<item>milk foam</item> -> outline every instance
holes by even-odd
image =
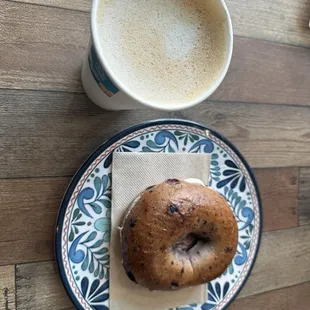
[[[128,0],[101,0],[98,10],[97,17],[99,40],[107,63],[110,69],[121,83],[144,101],[159,104],[182,104],[198,97],[216,80],[223,67],[227,53],[227,36],[225,24],[225,18],[216,0]]]

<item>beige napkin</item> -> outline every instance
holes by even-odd
[[[161,182],[169,178],[176,178],[180,179],[195,178],[202,180],[207,185],[209,180],[210,157],[208,154],[156,153],[123,153],[117,152],[113,154],[112,179],[112,213],[111,217],[112,231],[110,251],[110,310],[165,310],[179,306],[194,303],[204,303],[207,299],[207,294],[206,285],[197,286],[176,291],[151,291],[136,284],[129,280],[123,268],[122,263],[120,244],[120,239],[118,227],[121,223],[129,205],[137,195],[147,187]]]

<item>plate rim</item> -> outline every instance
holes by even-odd
[[[261,242],[262,232],[262,220],[263,216],[261,196],[257,182],[253,172],[251,168],[244,157],[234,144],[217,131],[200,123],[188,120],[164,118],[165,119],[160,119],[145,121],[129,127],[120,131],[104,142],[89,156],[77,170],[70,181],[66,189],[58,211],[56,223],[54,243],[54,248],[57,270],[63,285],[68,296],[78,310],[85,310],[77,299],[68,281],[63,264],[61,252],[61,245],[62,229],[64,221],[64,217],[68,203],[80,178],[92,163],[103,151],[122,138],[138,130],[159,125],[181,125],[191,127],[205,131],[208,131],[228,145],[238,157],[248,172],[254,186],[257,197],[258,205],[258,210],[260,219],[257,243],[252,263],[244,280],[228,302],[224,305],[223,309],[226,309],[237,296],[247,281],[251,273],[256,261]]]

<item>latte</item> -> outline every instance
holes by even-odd
[[[222,71],[226,61],[228,52],[228,45],[227,22],[219,1],[214,0],[101,0],[97,12],[97,23],[100,47],[107,65],[124,89],[136,95],[140,101],[160,105],[168,104],[172,105],[182,104],[200,97],[218,78]]]

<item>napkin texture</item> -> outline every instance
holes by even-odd
[[[194,303],[203,303],[207,301],[207,290],[206,285],[202,285],[183,289],[176,291],[151,291],[129,280],[122,266],[122,260],[119,229],[118,228],[121,224],[130,204],[139,193],[149,186],[160,183],[170,178],[184,179],[191,178],[201,179],[207,185],[209,181],[210,158],[210,154],[167,153],[130,153],[116,152],[113,154],[112,169],[112,202],[110,260],[110,310],[165,310],[179,306]]]

